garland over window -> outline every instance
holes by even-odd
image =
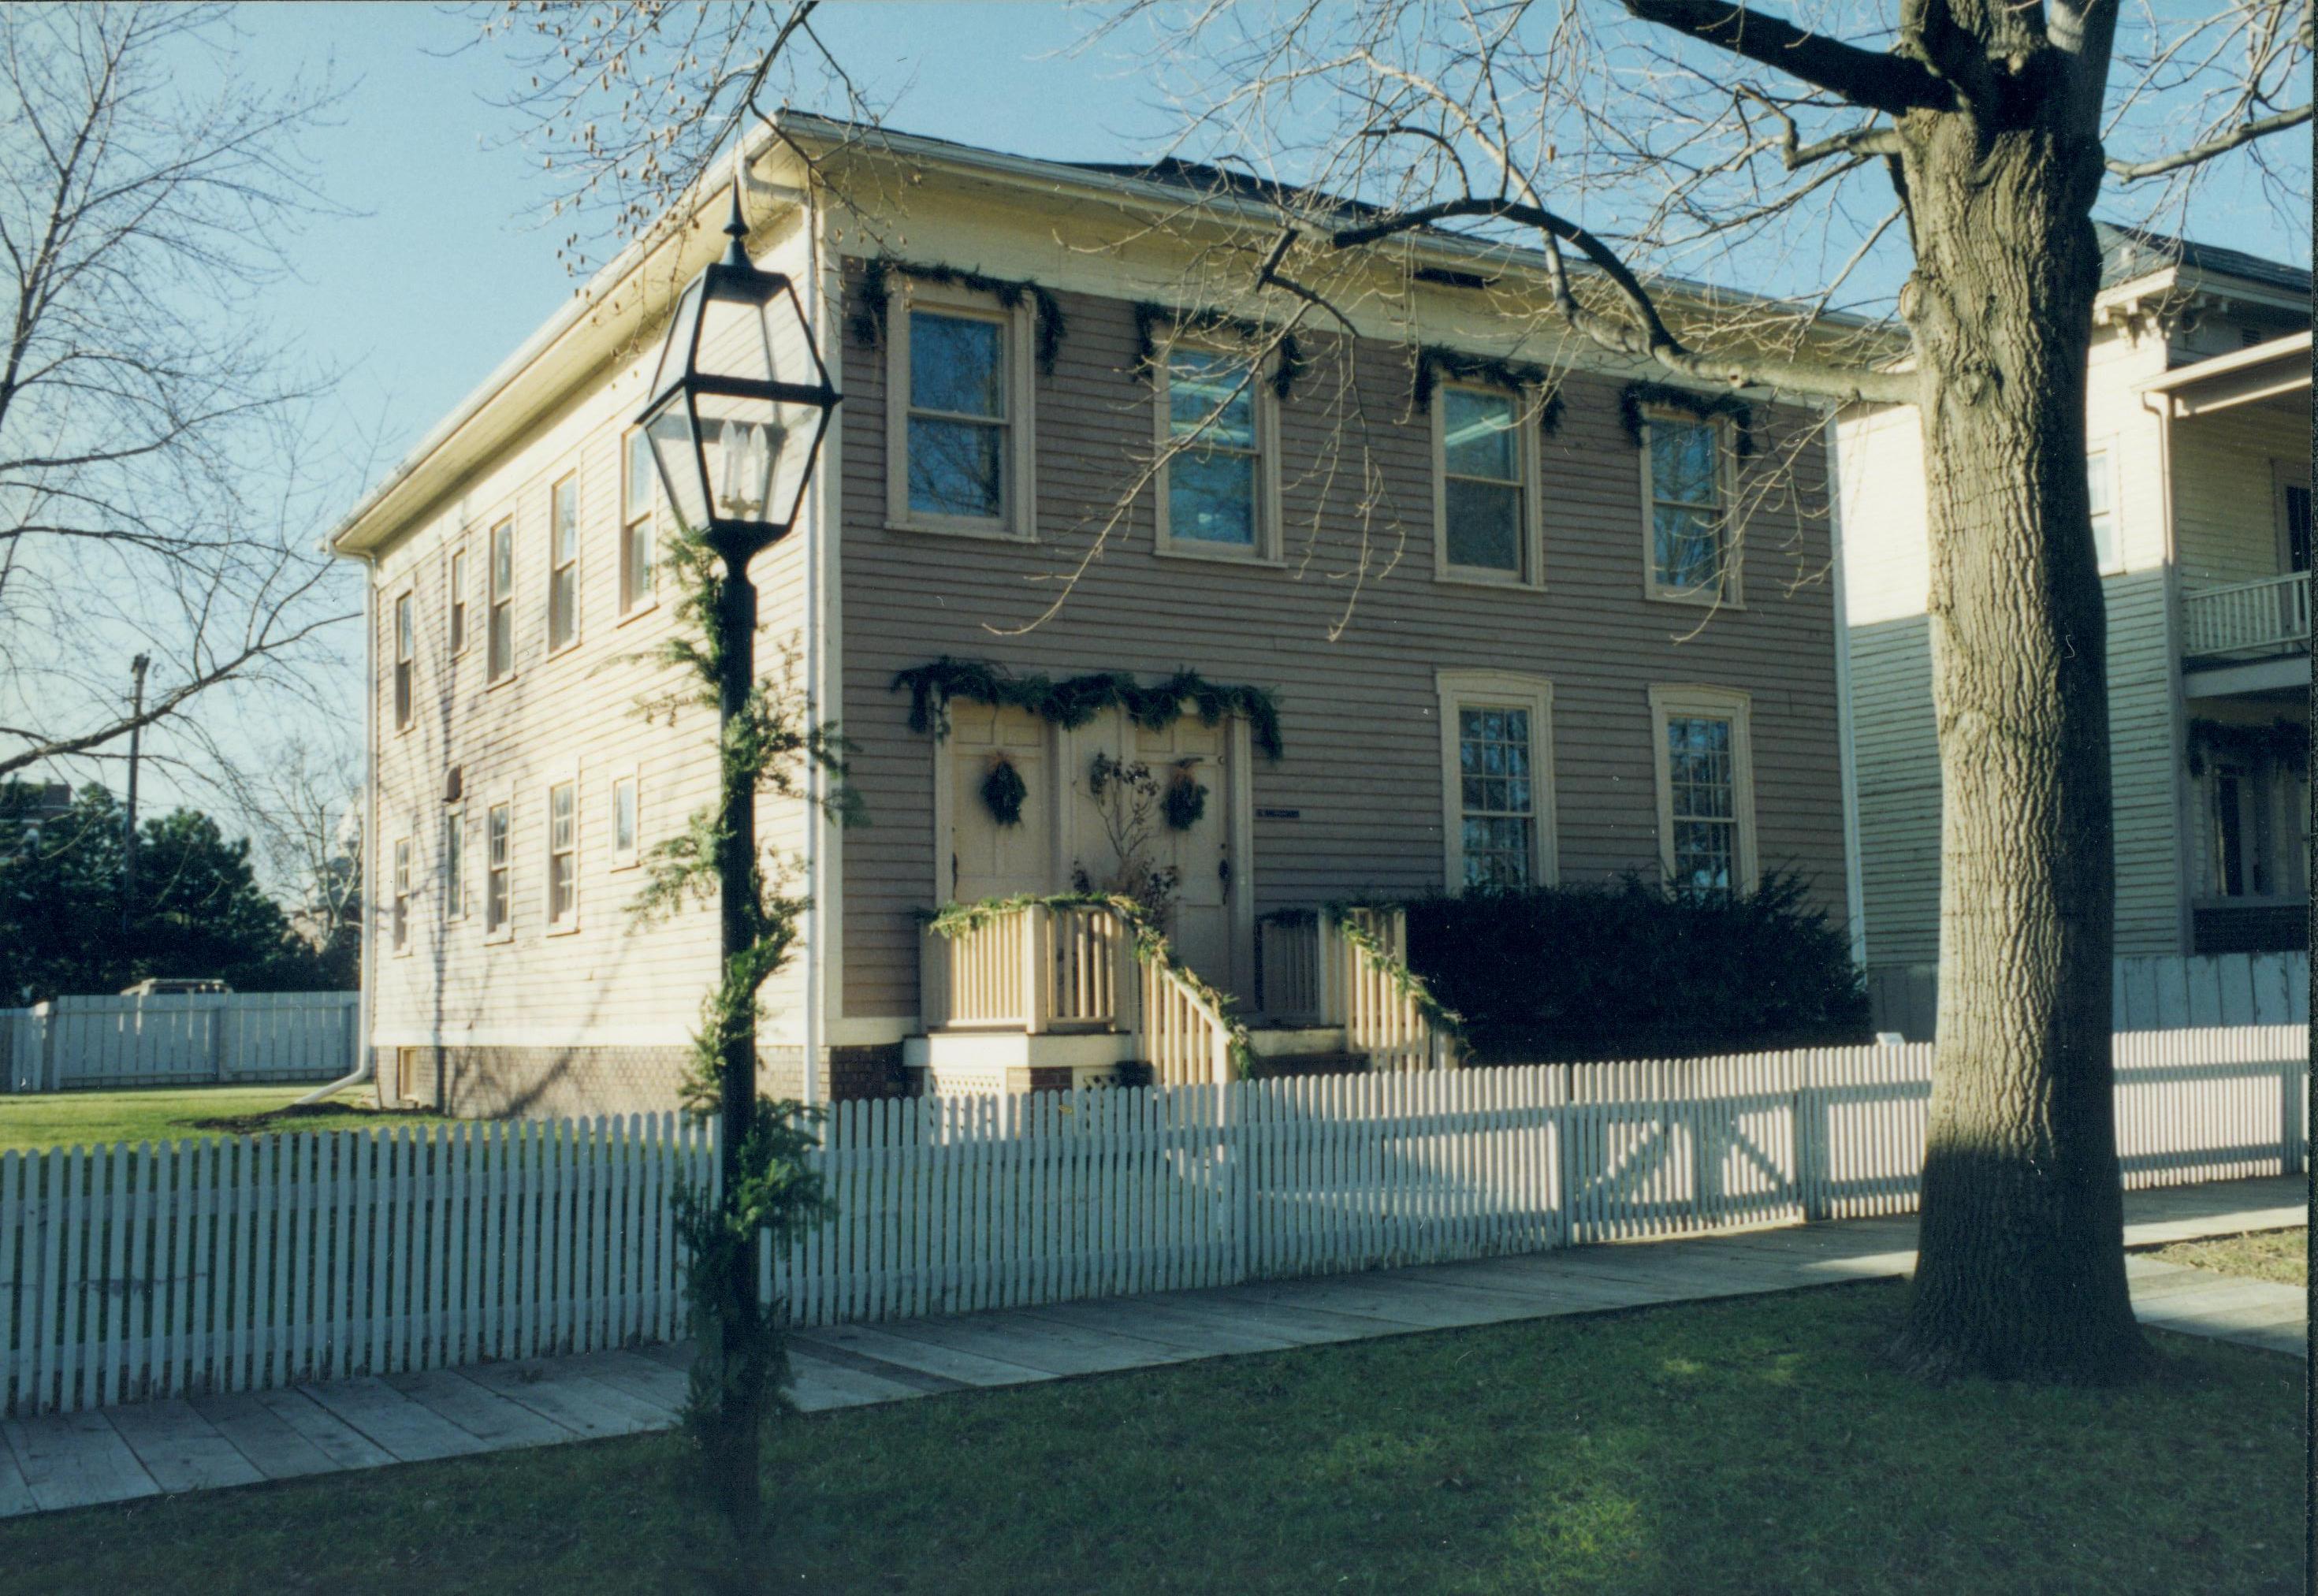
[[[1136,302],[1133,307],[1137,336],[1137,371],[1146,377],[1157,369],[1158,353],[1155,329],[1163,326],[1172,329],[1228,334],[1254,345],[1273,340],[1276,329],[1213,309],[1182,310],[1148,300]],[[1289,400],[1307,363],[1293,331],[1277,332],[1277,359],[1271,381],[1275,396],[1282,404]]]
[[[1626,385],[1620,395],[1621,418],[1630,439],[1638,449],[1644,444],[1645,406],[1656,406],[1684,412],[1703,421],[1725,416],[1735,420],[1735,452],[1740,459],[1753,454],[1752,405],[1732,394],[1707,394],[1659,383],[1639,381]]]
[[[1247,719],[1254,746],[1272,759],[1283,753],[1276,704],[1268,691],[1253,686],[1213,684],[1188,669],[1147,687],[1124,671],[1097,672],[1057,681],[1041,676],[1017,677],[993,663],[943,659],[895,673],[890,689],[911,691],[910,727],[913,731],[948,734],[947,704],[954,698],[993,706],[1020,708],[1067,729],[1084,725],[1108,708],[1122,710],[1135,724],[1154,731],[1166,729],[1189,713],[1208,726],[1217,725],[1227,714]]]
[[[1419,346],[1412,395],[1414,405],[1420,410],[1427,406],[1442,376],[1516,391],[1534,389],[1544,392],[1538,417],[1542,435],[1552,436],[1558,433],[1564,402],[1550,370],[1534,364],[1473,354],[1440,346]]]
[[[999,279],[973,271],[933,264],[905,261],[880,255],[867,258],[860,295],[849,317],[849,330],[856,342],[875,349],[885,334],[890,291],[889,278],[897,274],[992,296],[1002,308],[1012,310],[1027,299],[1034,304],[1036,315],[1036,360],[1040,373],[1052,376],[1066,327],[1064,314],[1053,292],[1033,281]]]
[[[2187,729],[2186,753],[2188,770],[2194,776],[2203,776],[2210,761],[2232,758],[2251,764],[2267,762],[2285,767],[2298,776],[2308,771],[2309,730],[2305,722],[2281,719],[2266,724],[2236,724],[2199,718],[2191,720]]]

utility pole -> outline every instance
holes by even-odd
[[[149,656],[140,651],[132,660],[132,714],[128,770],[121,894],[121,932],[126,937],[133,925],[138,840],[137,819],[139,765],[141,739],[141,709]]]

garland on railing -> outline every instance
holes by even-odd
[[[1235,1000],[1176,959],[1165,933],[1136,900],[1120,893],[1071,892],[1057,893],[1022,893],[965,902],[949,901],[935,910],[919,912],[927,930],[949,941],[969,936],[1015,912],[1039,907],[1050,910],[1100,908],[1114,912],[1131,932],[1131,949],[1138,964],[1155,964],[1175,976],[1211,1009],[1226,1027],[1227,1054],[1235,1078],[1245,1078],[1251,1070],[1252,1048],[1245,1026],[1234,1017]]]
[[[1187,704],[1205,726],[1216,726],[1228,714],[1247,719],[1254,746],[1273,760],[1283,755],[1277,704],[1266,690],[1251,686],[1213,684],[1190,670],[1181,670],[1163,683],[1146,687],[1124,671],[1095,672],[1056,682],[1042,675],[1018,677],[990,662],[944,658],[895,673],[889,690],[909,689],[912,697],[909,723],[912,731],[948,735],[947,704],[954,698],[993,706],[1019,708],[1066,729],[1085,725],[1106,709],[1119,708],[1139,727],[1162,731],[1184,716]]]
[[[2265,724],[2235,724],[2200,718],[2191,720],[2187,729],[2186,753],[2188,774],[2202,777],[2211,759],[2229,758],[2277,764],[2300,775],[2308,769],[2310,733],[2305,722],[2280,719]]]
[[[1157,370],[1158,354],[1154,329],[1163,325],[1180,330],[1228,333],[1247,343],[1260,345],[1274,338],[1276,329],[1214,309],[1185,310],[1143,300],[1132,305],[1137,342],[1136,371],[1146,378]],[[1282,404],[1289,401],[1307,363],[1293,330],[1277,332],[1277,358],[1271,380],[1275,396]]]
[[[1645,405],[1679,410],[1703,421],[1728,416],[1735,421],[1734,452],[1739,459],[1749,458],[1753,453],[1753,416],[1751,404],[1730,394],[1703,394],[1690,390],[1640,380],[1622,388],[1620,397],[1621,421],[1630,439],[1638,449],[1645,442]]]
[[[1418,348],[1412,393],[1413,405],[1420,410],[1428,406],[1441,375],[1518,392],[1534,388],[1544,392],[1538,414],[1541,434],[1549,437],[1558,435],[1564,407],[1559,387],[1549,388],[1554,376],[1546,367],[1461,352],[1440,346],[1424,345]]]
[[[1371,929],[1355,917],[1354,910],[1390,907],[1366,903],[1330,902],[1321,910],[1335,934],[1361,952],[1382,971],[1398,993],[1408,1000],[1433,1029],[1448,1036],[1460,1053],[1468,1050],[1467,1025],[1461,1014],[1442,1003],[1404,960],[1388,952]]]
[[[1036,307],[1036,362],[1041,374],[1052,376],[1066,327],[1064,313],[1054,293],[1034,281],[994,278],[974,271],[934,264],[906,261],[880,255],[867,259],[860,296],[849,319],[849,330],[857,342],[875,349],[880,343],[885,328],[889,294],[888,278],[895,273],[992,296],[1003,309],[1015,309],[1028,298]]]

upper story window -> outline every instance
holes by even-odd
[[[514,522],[510,518],[494,525],[490,533],[490,585],[487,649],[487,677],[493,683],[506,678],[512,674],[514,661],[512,606],[514,585]]]
[[[448,653],[454,658],[464,652],[467,638],[469,579],[469,556],[463,545],[452,552],[448,578]]]
[[[1244,560],[1277,557],[1274,399],[1260,368],[1242,355],[1184,345],[1170,348],[1159,374],[1159,447],[1157,549],[1163,552]]]
[[[2087,457],[2089,509],[2098,570],[2107,575],[2122,571],[2124,565],[2115,512],[2114,464],[2107,448],[2089,450]]]
[[[1520,426],[1521,405],[1515,394],[1445,383],[1433,390],[1433,418],[1436,439],[1436,575],[1445,578],[1531,584],[1539,580],[1533,453],[1527,429]]]
[[[577,827],[574,782],[562,782],[551,786],[548,796],[548,919],[550,930],[567,929],[577,924]]]
[[[649,604],[653,597],[659,485],[649,442],[642,428],[627,433],[623,453],[623,504],[620,555],[620,608],[624,614]]]
[[[1442,672],[1437,679],[1442,733],[1445,879],[1448,889],[1524,887],[1550,883],[1556,877],[1551,767],[1551,683],[1541,678],[1495,671]]]
[[[395,724],[398,730],[407,729],[412,722],[414,713],[415,633],[413,594],[407,592],[395,598],[393,614],[395,657],[393,688]]]
[[[1653,686],[1650,691],[1655,738],[1662,864],[1673,890],[1691,896],[1715,896],[1752,890],[1756,871],[1748,696],[1743,693],[1715,688]]]
[[[579,486],[576,473],[559,480],[551,489],[550,538],[549,647],[551,652],[571,645],[577,639],[579,614]]]
[[[1737,577],[1730,560],[1724,427],[1721,422],[1666,412],[1653,412],[1647,418],[1643,462],[1648,532],[1649,596],[1698,602],[1737,602]]]
[[[975,295],[914,282],[906,286],[909,309],[896,318],[889,354],[889,522],[903,528],[1029,539],[1034,535],[1031,440],[1033,397],[1029,378],[1029,307],[1008,310]]]

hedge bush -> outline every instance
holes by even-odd
[[[1694,1055],[1724,1052],[1858,1043],[1870,1040],[1868,997],[1843,933],[1807,901],[1805,883],[1790,873],[1773,873],[1753,892],[1715,900],[1680,894],[1632,877],[1604,885],[1509,890],[1478,889],[1408,904],[1408,960],[1442,1000],[1465,1016],[1473,1055],[1478,1062],[1520,1063]]]

